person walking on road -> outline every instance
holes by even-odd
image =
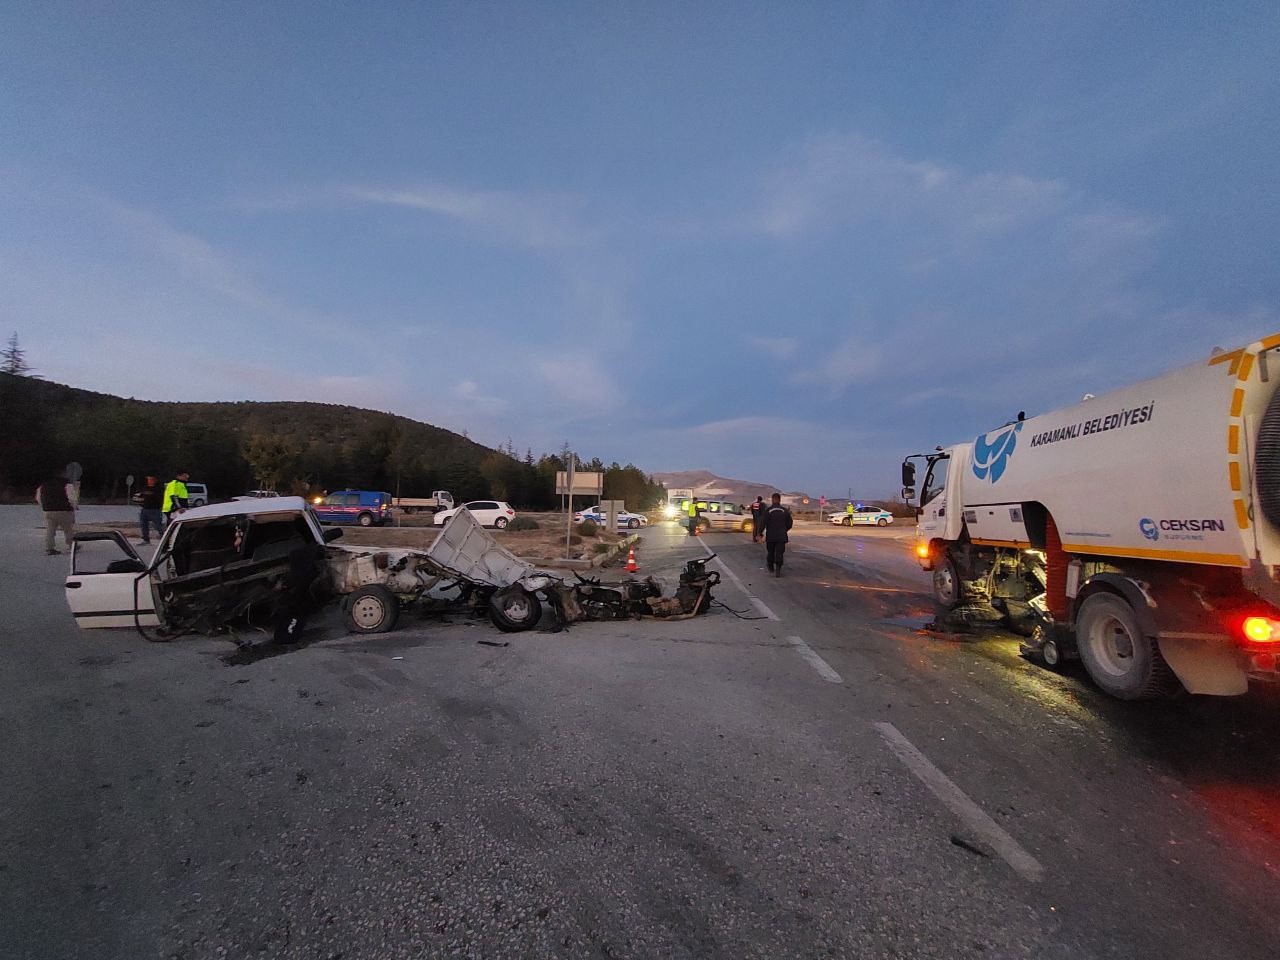
[[[75,487],[66,478],[62,472],[58,472],[40,484],[36,491],[35,500],[41,506],[45,519],[45,547],[47,555],[55,555],[59,553],[55,546],[55,535],[58,529],[62,530],[66,547],[70,550],[74,534],[74,523],[76,499]]]
[[[688,502],[687,508],[688,524],[688,536],[697,536],[698,520],[698,503],[696,498],[691,498]]]
[[[170,481],[165,487],[162,502],[162,509],[165,525],[172,521],[173,515],[188,507],[188,493],[185,482],[189,477],[189,473],[184,470],[178,470],[175,474],[175,479]]]
[[[154,527],[158,536],[163,531],[165,522],[162,507],[165,492],[159,485],[156,476],[147,476],[144,485],[134,497],[140,508],[140,522],[142,543],[150,544],[150,528]]]
[[[790,510],[782,505],[780,493],[774,493],[771,498],[772,502],[764,513],[764,534],[767,551],[767,569],[777,577],[780,577],[784,558],[785,546],[788,541],[788,531],[792,528],[793,520]]]
[[[752,526],[753,542],[758,542],[762,539],[764,526],[763,527],[764,515],[767,508],[763,501],[763,497],[758,495],[756,499],[750,506]]]
[[[855,510],[853,502],[849,501],[846,508],[846,525],[852,526]]]

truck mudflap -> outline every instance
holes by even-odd
[[[1155,638],[1160,654],[1188,693],[1223,696],[1241,695],[1247,691],[1248,681],[1243,654],[1229,635],[1222,630],[1220,614],[1206,605],[1202,599],[1178,584],[1137,580],[1119,573],[1102,573],[1094,576],[1082,587],[1076,599],[1075,610],[1085,597],[1099,589],[1109,589],[1123,596],[1135,612],[1144,633]]]

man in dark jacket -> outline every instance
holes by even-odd
[[[134,497],[140,508],[140,522],[142,541],[145,545],[150,543],[150,528],[154,527],[158,536],[164,529],[164,516],[162,511],[163,489],[158,483],[157,477],[148,476],[143,487]]]
[[[763,496],[757,496],[756,500],[750,506],[752,526],[753,542],[759,542],[763,534],[763,526],[764,514],[767,508],[763,501]]]
[[[770,506],[764,511],[763,529],[767,551],[767,569],[777,577],[781,576],[785,547],[788,540],[788,531],[792,528],[793,519],[789,509],[781,505],[780,493],[773,493]]]
[[[36,502],[41,506],[45,520],[45,546],[47,555],[56,555],[55,536],[57,530],[62,530],[66,547],[70,549],[74,533],[75,501],[75,489],[62,472],[58,472],[45,481],[36,489]]]

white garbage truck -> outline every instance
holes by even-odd
[[[1022,653],[1050,667],[1077,655],[1099,688],[1122,699],[1150,698],[1184,689],[1197,694],[1244,694],[1250,680],[1276,680],[1280,638],[1280,341],[1279,333],[1230,352],[1221,351],[1164,375],[1028,419],[1023,415],[972,440],[906,458],[901,472],[905,498],[914,499],[917,463],[925,468],[919,503],[917,557],[932,577],[934,597],[952,619],[1002,619],[1028,637]]]

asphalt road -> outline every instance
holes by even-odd
[[[238,657],[228,642],[207,638],[151,645],[127,631],[79,632],[64,609],[65,557],[43,557],[35,511],[0,507],[0,771],[0,957],[797,957],[1274,958],[1280,933],[1280,699],[1270,690],[1237,699],[1122,705],[1100,696],[1080,673],[1050,674],[1017,658],[1014,638],[995,634],[958,644],[912,630],[931,611],[899,530],[857,532],[798,526],[782,579],[765,577],[762,548],[739,533],[686,539],[671,523],[646,529],[639,555],[643,572],[671,581],[683,560],[716,551],[727,572],[720,607],[694,622],[614,622],[502,637],[485,622],[411,621],[384,638],[348,638],[332,615],[315,623],[299,648]]]

